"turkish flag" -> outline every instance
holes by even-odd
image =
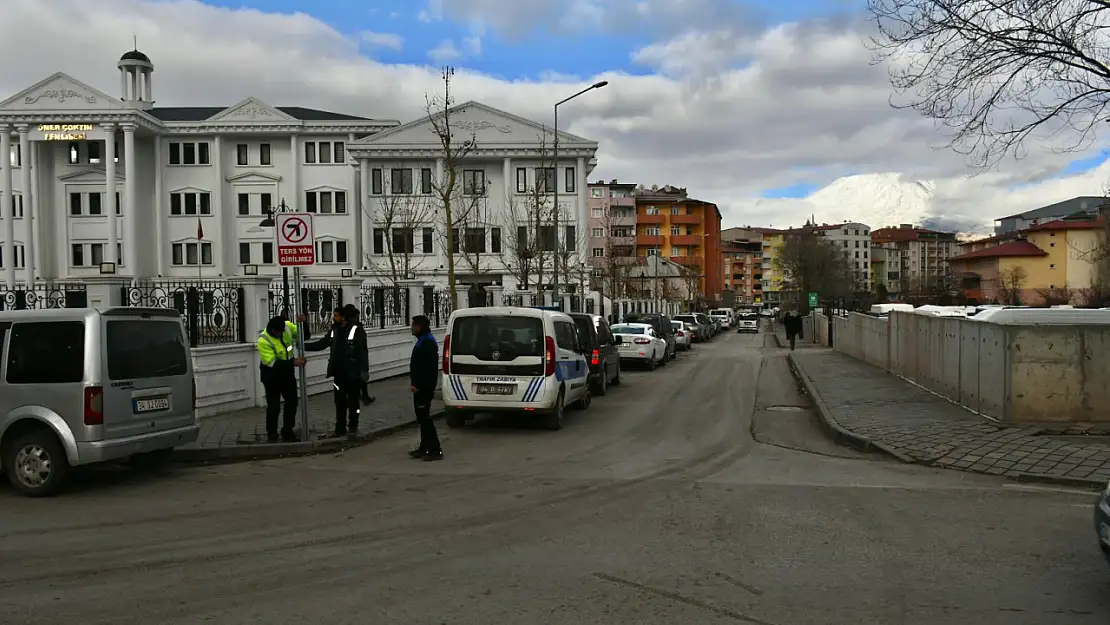
[[[204,236],[203,224],[199,216],[198,218],[198,223],[197,236],[198,240],[203,240]]]

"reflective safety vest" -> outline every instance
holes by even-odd
[[[278,343],[265,330],[260,334],[257,346],[262,366],[268,367],[273,366],[277,360],[291,360],[295,357],[294,350],[294,344],[296,336],[296,325],[286,321],[286,329],[281,338],[277,339]]]

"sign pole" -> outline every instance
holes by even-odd
[[[299,405],[300,417],[304,440],[308,440],[310,433],[308,417],[308,400],[306,367],[300,367],[298,376],[300,400]],[[298,318],[305,313],[300,302],[301,284],[300,268],[296,266],[293,269],[294,292],[298,294],[294,301]],[[298,328],[298,352],[302,358],[306,357],[304,336],[305,328],[305,322],[297,320]]]

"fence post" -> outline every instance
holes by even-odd
[[[199,324],[200,311],[199,292],[197,287],[188,287],[186,298],[186,309],[190,343],[191,348],[199,345],[200,322]]]
[[[425,283],[421,280],[404,280],[398,282],[399,287],[403,289],[407,295],[406,299],[407,307],[405,311],[406,319],[411,323],[412,317],[418,314],[427,314],[426,304],[423,305],[419,304],[425,289]]]
[[[240,324],[244,337],[256,338],[263,332],[268,321],[272,315],[277,313],[271,313],[270,296],[271,278],[266,276],[246,276],[236,280],[243,285],[240,295]]]
[[[90,276],[82,280],[86,288],[87,306],[91,308],[103,308],[129,305],[127,297],[130,279],[117,276]]]
[[[245,312],[245,289],[242,287],[232,287],[237,294],[236,310],[235,311],[236,319],[237,341],[245,344],[247,335],[246,333]]]
[[[358,307],[361,305],[360,300],[361,294],[362,278],[356,277],[354,278],[342,278],[338,280],[340,294],[340,305],[352,304]],[[361,310],[359,314],[364,314]]]
[[[492,285],[485,288],[492,296],[492,307],[501,307],[505,305],[504,300],[504,285]]]
[[[457,301],[453,303],[453,310],[465,309],[469,307],[469,301],[470,285],[466,284],[456,284],[456,289]]]
[[[380,330],[386,328],[385,294],[385,289],[382,287],[375,287],[373,291],[373,301],[374,311],[378,318]]]

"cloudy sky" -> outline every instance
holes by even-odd
[[[1100,147],[1067,155],[1033,145],[1028,156],[973,178],[961,155],[943,149],[944,139],[930,121],[889,107],[890,90],[884,69],[873,66],[862,39],[869,30],[859,0],[414,0],[403,2],[379,0],[179,0],[1,0],[0,5],[0,95],[11,95],[58,70],[113,94],[119,82],[115,59],[132,45],[132,35],[156,64],[155,95],[160,105],[229,105],[251,95],[274,105],[299,105],[406,121],[420,116],[425,94],[436,90],[439,65],[455,65],[457,100],[478,100],[541,122],[550,122],[553,103],[595,80],[608,79],[611,86],[579,99],[559,111],[570,131],[601,142],[595,178],[684,186],[698,197],[719,203],[727,225],[786,225],[803,220],[813,210],[804,197],[843,176],[886,172],[933,183],[932,213],[987,223],[999,216],[1079,195],[1100,193],[1110,174]]]

